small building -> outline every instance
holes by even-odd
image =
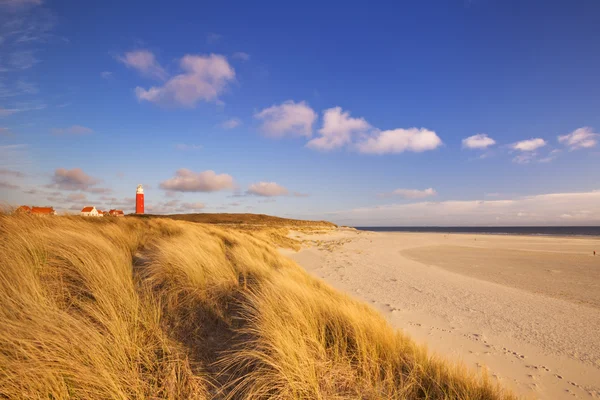
[[[37,207],[33,206],[35,207],[31,207],[30,213],[33,215],[38,215],[42,216],[47,215],[57,215],[56,211],[51,207]]]
[[[23,214],[27,214],[31,213],[31,207],[30,207],[26,205],[23,205],[19,207],[15,210],[15,213]]]
[[[81,216],[92,217],[98,217],[99,215],[98,211],[96,210],[95,206],[87,206],[83,208],[80,213]]]
[[[98,215],[99,217],[103,217],[105,213],[104,211],[100,210],[98,210]]]
[[[113,209],[109,211],[109,215],[111,216],[118,217],[124,217],[124,212],[121,210]]]

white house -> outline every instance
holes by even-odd
[[[87,206],[82,209],[80,214],[81,216],[92,217],[97,217],[101,216],[98,211],[94,206]]]

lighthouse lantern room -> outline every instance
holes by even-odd
[[[136,194],[136,214],[144,214],[144,196],[143,187],[140,183],[137,187]]]

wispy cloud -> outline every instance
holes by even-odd
[[[208,44],[212,45],[217,43],[223,39],[223,37],[221,34],[213,33],[208,33],[206,36],[206,40]]]
[[[244,61],[249,61],[251,57],[250,56],[248,53],[242,52],[236,52],[232,54],[232,58]]]
[[[233,129],[241,125],[242,123],[240,119],[238,118],[231,118],[225,121],[220,124],[221,128],[226,129]]]
[[[38,94],[39,90],[36,84],[30,82],[23,79],[17,79],[11,86],[7,86],[0,81],[0,98],[12,98],[17,97]]]
[[[177,150],[184,151],[200,150],[204,147],[202,145],[190,144],[176,144],[175,147]]]
[[[538,162],[542,163],[546,163],[550,162],[554,160],[560,155],[562,151],[558,149],[553,149],[544,157],[539,159]]]
[[[20,189],[20,186],[4,181],[0,180],[0,187],[1,189],[12,190],[16,190]]]
[[[437,195],[437,191],[432,188],[428,188],[423,190],[415,189],[405,189],[401,188],[387,193],[383,193],[378,196],[382,197],[386,197],[397,196],[406,199],[420,199],[435,196]]]
[[[0,71],[4,70],[21,71],[30,69],[40,62],[36,54],[40,43],[47,44],[53,36],[51,32],[57,24],[57,17],[48,9],[40,6],[43,1],[29,0],[1,0],[0,5],[0,37],[4,51],[3,56],[0,60]]]
[[[0,117],[4,117],[9,116],[16,113],[21,111],[21,110],[14,108],[8,108],[10,109],[0,107]]]
[[[100,75],[103,79],[107,79],[107,80],[112,78],[113,74],[113,72],[109,71],[104,71],[100,73]]]
[[[10,136],[14,136],[14,134],[9,128],[5,127],[0,127],[0,136],[6,136],[4,137]]]
[[[26,175],[22,172],[10,169],[2,168],[0,168],[0,176],[7,176],[19,178],[24,178]]]
[[[190,202],[183,202],[185,203],[181,203],[180,208],[184,211],[191,210],[189,211],[194,211],[203,209],[207,206],[203,203],[199,202],[188,203]]]
[[[4,9],[10,11],[21,11],[25,8],[40,5],[44,2],[41,0],[0,0],[0,9]]]
[[[85,135],[93,133],[92,129],[84,126],[78,125],[73,125],[73,126],[66,128],[54,128],[51,130],[52,134],[57,135]]]
[[[340,223],[355,225],[403,226],[428,225],[438,226],[491,225],[508,225],[512,226],[529,225],[558,225],[567,223],[571,224],[596,225],[600,224],[600,190],[588,192],[553,193],[494,200],[468,200],[390,204],[329,213],[327,218]]]
[[[41,61],[35,57],[33,50],[19,50],[11,53],[9,57],[9,65],[13,68],[19,70],[25,70],[31,68]]]
[[[14,169],[19,170],[31,163],[31,159],[28,145],[24,144],[14,144],[10,145],[0,145],[0,168],[7,169]]]
[[[37,110],[46,109],[46,104],[26,103],[22,103],[18,104],[11,108],[4,108],[0,107],[0,117],[5,117],[21,112]]]

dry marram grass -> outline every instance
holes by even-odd
[[[401,333],[393,330],[373,309],[327,287],[277,252],[272,242],[294,247],[298,246],[285,238],[285,227],[245,229],[162,219],[85,219],[77,217],[48,218],[0,215],[0,398],[155,399],[221,398],[268,399],[334,399],[338,398],[387,399],[486,399],[513,398],[510,394],[479,376],[432,356]]]

